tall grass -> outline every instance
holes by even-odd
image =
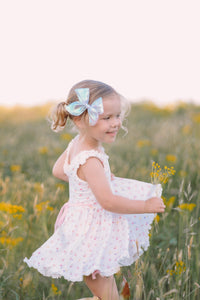
[[[165,213],[156,218],[150,234],[151,245],[141,258],[131,267],[125,267],[115,276],[120,290],[123,276],[128,280],[131,292],[131,300],[148,299],[200,299],[200,247],[199,243],[200,223],[199,211],[200,207],[200,174],[199,170],[200,166],[199,152],[200,148],[200,107],[192,105],[181,104],[173,109],[169,108],[161,109],[150,103],[142,103],[133,106],[127,120],[128,134],[120,133],[116,142],[111,145],[105,145],[106,151],[109,155],[112,172],[117,176],[132,178],[144,181],[150,181],[150,175],[152,161],[156,161],[162,166],[174,166],[176,173],[164,186],[163,196],[167,207]],[[73,134],[66,131],[58,134],[52,132],[46,118],[49,106],[25,109],[9,109],[1,108],[0,117],[0,235],[0,299],[37,299],[65,299],[74,300],[83,296],[89,296],[90,293],[84,283],[76,283],[72,284],[62,279],[53,279],[44,277],[34,270],[27,267],[23,262],[23,258],[30,255],[37,248],[53,233],[54,222],[60,208],[64,202],[68,200],[68,185],[54,178],[51,173],[52,166],[57,158],[64,150]]]

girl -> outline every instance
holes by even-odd
[[[69,281],[80,281],[84,280],[94,296],[93,299],[110,300],[120,300],[113,274],[117,273],[120,267],[130,265],[148,248],[149,242],[148,233],[155,213],[164,212],[165,206],[161,198],[161,188],[148,183],[128,179],[116,178],[111,174],[107,157],[101,143],[113,143],[119,130],[122,125],[123,107],[120,95],[110,86],[101,82],[86,80],[74,85],[69,93],[67,101],[59,104],[54,114],[52,128],[56,131],[63,129],[68,118],[72,120],[79,133],[69,144],[67,148],[56,162],[53,168],[53,175],[62,180],[69,182],[69,200],[62,208],[56,220],[54,233],[40,248],[35,251],[29,260],[24,258],[28,265],[35,268],[44,275],[57,278],[62,276]]]

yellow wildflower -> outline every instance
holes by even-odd
[[[144,139],[142,140],[138,140],[136,146],[139,148],[145,147],[150,145],[150,141],[148,139]]]
[[[20,280],[19,286],[22,287],[23,283],[23,278],[21,276],[19,280]]]
[[[62,139],[60,140],[65,140],[69,141],[73,138],[72,137],[69,133],[64,133],[62,134],[61,134],[60,138]]]
[[[54,208],[51,206],[47,206],[47,210],[52,211],[53,211]]]
[[[168,182],[168,180],[169,176],[174,175],[176,171],[175,172],[174,167],[169,168],[166,166],[164,167],[164,171],[163,171],[158,163],[153,162],[152,165],[152,172],[150,174],[151,176],[151,180],[153,184],[155,184],[164,183],[164,184]]]
[[[173,196],[168,199],[166,199],[166,198],[162,196],[161,199],[162,197],[163,201],[167,208],[171,208],[173,205],[175,201],[176,197],[174,196]]]
[[[54,295],[61,295],[61,291],[59,291],[57,287],[52,283],[51,286],[52,291]]]
[[[162,198],[165,205],[166,205],[167,199],[163,196],[160,197]]]
[[[184,271],[185,273],[186,267],[186,266],[184,262],[180,260],[181,261],[177,261],[175,264],[174,269],[170,270],[167,270],[167,272],[170,276],[175,275],[181,275]]]
[[[157,224],[160,220],[160,217],[161,216],[157,215],[154,217],[154,220]]]
[[[14,172],[20,172],[21,170],[21,166],[19,165],[11,165],[10,168],[11,171]]]
[[[167,271],[167,275],[168,273],[171,277],[174,273],[174,271],[169,269]]]
[[[49,210],[53,210],[53,207],[52,207],[48,205],[49,203],[49,201],[44,201],[46,202],[42,202],[40,203],[35,205],[35,209],[36,207],[37,212],[41,212],[47,209]]]
[[[12,238],[3,236],[1,237],[0,238],[0,243],[6,246],[13,247],[15,246],[22,241],[23,241],[23,238],[22,237],[14,238]]]
[[[192,203],[184,203],[182,204],[181,204],[177,207],[180,208],[182,210],[192,211],[196,206],[196,204]]]
[[[177,261],[175,267],[175,274],[179,275],[184,272],[185,272],[186,268],[185,263],[182,261]]]
[[[175,163],[177,159],[177,157],[175,155],[169,154],[167,155],[166,156],[166,160],[171,163]]]
[[[23,219],[22,218],[22,214],[14,214],[13,217],[19,220]]]
[[[14,205],[13,205],[9,203],[1,202],[0,205],[0,211],[6,212],[10,214],[15,214],[19,212],[24,212],[25,210],[22,206]]]
[[[173,196],[171,197],[167,200],[165,205],[169,208],[171,208],[173,205],[176,199],[176,198],[177,197]]]
[[[38,150],[40,154],[44,155],[48,153],[48,148],[44,146],[45,147],[40,147]]]

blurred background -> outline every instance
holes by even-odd
[[[123,95],[127,98],[136,101],[147,99],[161,105],[172,103],[179,100],[189,102],[200,103],[199,73],[200,69],[200,45],[198,41],[200,27],[199,10],[199,0],[171,0],[167,1],[151,0],[143,0],[139,1],[129,0],[99,0],[64,0],[6,1],[0,0],[0,32],[1,36],[0,59],[0,105],[12,105],[19,104],[28,106],[42,104],[48,101],[57,101],[65,99],[71,86],[80,80],[87,79],[100,80],[112,85]]]

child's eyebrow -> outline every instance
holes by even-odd
[[[104,112],[100,115],[107,115],[105,116],[110,115],[116,115],[121,114],[121,110],[117,112]]]

